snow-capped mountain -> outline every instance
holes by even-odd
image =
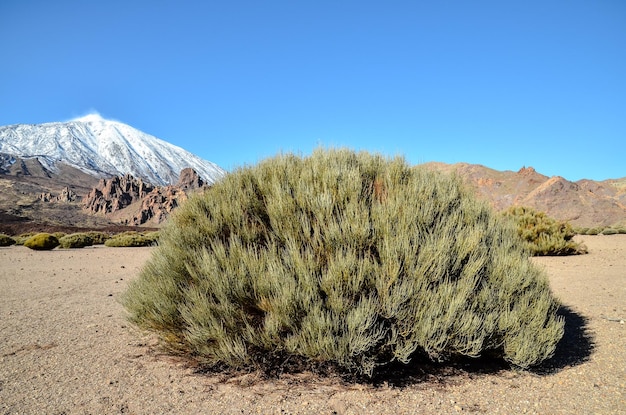
[[[37,158],[43,166],[52,171],[56,170],[57,163],[64,163],[97,177],[106,177],[129,174],[156,185],[176,184],[180,171],[191,166],[207,183],[213,183],[224,175],[225,171],[215,164],[205,160],[181,148],[119,122],[107,120],[96,114],[93,114],[67,122],[57,122],[31,125],[19,124],[0,127],[0,153],[7,154],[23,158]]]

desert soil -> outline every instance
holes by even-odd
[[[126,322],[118,298],[151,254],[152,248],[118,248],[96,247],[77,250],[32,251],[23,247],[0,248],[0,413],[5,414],[287,414],[437,414],[471,413],[502,414],[532,413],[541,414],[626,414],[626,235],[583,237],[591,253],[583,256],[534,258],[546,270],[555,293],[565,304],[566,334],[554,358],[541,369],[529,372],[473,365],[468,369],[439,370],[415,367],[416,375],[379,383],[347,382],[337,377],[322,377],[309,373],[282,376],[276,379],[262,379],[258,373],[227,375],[199,373],[183,363],[158,352],[153,338],[138,332]]]

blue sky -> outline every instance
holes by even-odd
[[[187,149],[228,169],[252,163],[281,151],[307,154],[317,147],[347,147],[404,156],[413,164],[431,161],[479,163],[499,170],[515,170],[528,165],[547,175],[561,175],[570,180],[626,177],[626,0],[425,1],[140,1],[53,1],[3,0],[0,5],[0,125],[63,121],[95,111]]]

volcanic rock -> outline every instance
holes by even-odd
[[[79,196],[73,190],[66,186],[62,190],[60,194],[54,197],[50,192],[44,192],[39,195],[39,199],[43,202],[65,202],[63,203],[75,202],[79,200]]]
[[[117,211],[126,207],[132,203],[143,198],[154,189],[154,186],[145,182],[141,179],[135,179],[130,173],[123,176],[117,176],[110,179],[100,179],[98,184],[83,200],[83,207],[90,212],[96,214],[100,213],[105,214]]]
[[[132,176],[133,175],[118,176],[111,179],[101,179],[97,186],[83,199],[83,206],[85,210],[93,214],[98,214],[108,216],[113,220],[129,225],[143,225],[149,222],[154,225],[159,225],[167,219],[172,211],[188,198],[188,193],[194,192],[206,187],[206,183],[191,167],[181,170],[179,182],[175,185],[163,186],[154,186]]]

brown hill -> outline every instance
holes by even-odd
[[[464,163],[450,164],[433,162],[422,165],[435,170],[458,174],[482,198],[489,201],[497,210],[503,210],[513,205],[533,207],[557,219],[569,221],[574,225],[582,227],[603,226],[626,224],[626,178],[601,181],[583,180],[572,182],[558,176],[548,177],[537,172],[531,167],[524,167],[518,171],[497,171],[484,166]]]

